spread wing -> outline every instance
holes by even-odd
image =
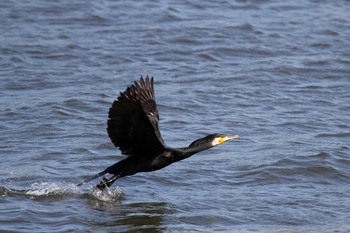
[[[164,143],[159,130],[159,117],[155,100],[153,84],[153,76],[150,80],[148,76],[144,79],[142,76],[138,84],[136,81],[123,92],[121,92],[119,97],[112,105],[109,111],[109,117],[107,131],[112,143],[121,150],[122,154],[138,156],[156,156],[164,151]]]

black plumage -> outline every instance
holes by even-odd
[[[135,82],[124,91],[120,95],[113,103],[108,115],[107,130],[109,136],[113,144],[121,150],[122,154],[127,155],[126,158],[107,168],[103,171],[78,184],[79,186],[98,177],[108,173],[114,175],[109,179],[104,179],[96,187],[103,189],[108,186],[112,185],[115,180],[121,177],[132,175],[139,172],[147,172],[157,170],[167,166],[174,162],[187,158],[194,154],[212,147],[234,138],[238,138],[238,135],[230,136],[222,134],[211,134],[205,137],[192,142],[189,147],[179,148],[170,148],[165,145],[159,129],[159,116],[155,99],[153,83],[153,78],[145,77],[145,80],[142,76],[139,82]]]

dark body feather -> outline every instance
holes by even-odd
[[[122,154],[126,155],[126,158],[107,168],[103,171],[78,184],[80,185],[107,173],[114,175],[109,179],[104,179],[97,187],[102,189],[106,186],[112,185],[115,180],[121,177],[132,175],[139,172],[147,172],[157,170],[166,167],[172,163],[186,158],[194,154],[217,145],[212,143],[215,139],[224,138],[224,141],[232,138],[222,134],[212,134],[191,143],[189,147],[179,148],[170,148],[165,145],[160,133],[159,126],[159,116],[155,99],[153,84],[153,78],[145,77],[145,80],[142,76],[139,82],[135,82],[123,92],[121,92],[119,97],[113,102],[112,106],[109,110],[107,126],[107,132],[113,144],[121,150]]]

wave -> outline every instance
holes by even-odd
[[[350,164],[350,160],[343,158],[325,152],[321,152],[313,155],[283,158],[273,162],[252,167],[253,166],[242,167],[237,174],[236,179],[237,177],[240,183],[246,183],[256,185],[270,184],[301,183],[325,184],[344,183],[350,183],[350,174],[347,168],[347,164]]]

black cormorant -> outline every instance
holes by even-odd
[[[173,163],[187,158],[197,153],[223,143],[228,140],[238,138],[238,135],[230,136],[222,134],[211,134],[203,138],[193,141],[188,147],[178,148],[171,148],[166,146],[161,136],[158,124],[159,118],[155,98],[153,84],[153,78],[146,77],[145,79],[141,76],[139,83],[135,81],[133,85],[129,86],[125,91],[120,93],[118,99],[113,102],[112,106],[109,110],[107,132],[113,144],[120,149],[122,154],[127,155],[126,158],[107,168],[103,171],[93,176],[78,184],[79,186],[103,175],[108,173],[113,175],[108,179],[104,178],[97,186],[101,190],[112,185],[118,178],[133,175],[139,172],[149,172],[163,168]]]

